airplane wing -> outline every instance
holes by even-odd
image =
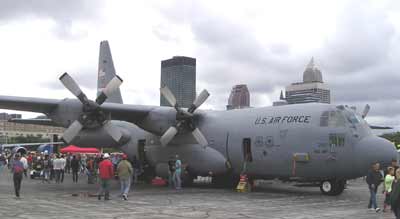
[[[39,98],[26,97],[6,96],[0,96],[0,108],[3,109],[15,110],[22,111],[26,111],[42,113],[48,113],[54,110],[58,105],[60,101],[60,100],[51,99]]]
[[[14,118],[9,120],[8,121],[8,122],[24,124],[42,125],[49,126],[57,126],[57,127],[59,126],[50,119],[20,119]]]
[[[27,97],[5,96],[0,96],[0,109],[6,109],[13,110],[34,112],[47,114],[51,114],[58,106],[63,100],[40,98]],[[113,120],[118,120],[130,122],[134,123],[142,119],[151,111],[158,106],[149,106],[135,105],[112,103],[104,103],[101,107],[104,111],[110,113]],[[49,125],[58,126],[49,119],[11,119],[10,123],[11,122],[30,124]]]
[[[159,107],[160,106],[154,106],[134,105],[126,104],[108,103],[104,103],[101,107],[105,112],[109,112],[111,114],[111,118],[114,120],[120,120],[135,123],[147,116],[149,112]]]

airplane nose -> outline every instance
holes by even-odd
[[[383,138],[375,136],[368,136],[363,139],[356,144],[355,149],[355,164],[358,170],[357,172],[362,173],[360,174],[365,175],[373,162],[379,162],[382,167],[386,167],[390,165],[392,159],[397,159],[397,152],[395,148],[393,143]]]

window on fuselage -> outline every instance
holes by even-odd
[[[320,120],[320,126],[323,127],[344,127],[345,125],[345,119],[342,114],[338,111],[326,111],[322,113]]]
[[[332,145],[336,146],[337,147],[343,147],[345,144],[345,135],[343,134],[330,134],[329,137],[329,144]]]

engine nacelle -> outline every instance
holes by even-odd
[[[103,128],[95,129],[89,129],[81,131],[79,135],[73,140],[72,144],[82,147],[95,147],[99,148],[104,147],[117,147],[121,150],[126,154],[127,154],[129,159],[133,159],[134,155],[139,159],[138,143],[139,138],[143,139],[147,135],[151,135],[144,131],[135,125],[131,123],[122,121],[110,121],[112,125],[117,126],[123,134],[123,143],[121,144],[114,141],[106,132]]]
[[[119,142],[114,141],[113,139],[106,131],[103,127],[98,128],[94,129],[85,129],[80,132],[73,140],[70,144],[76,145],[80,147],[119,147],[129,142],[132,135],[129,129],[126,124],[119,121],[110,121],[112,125],[118,128],[122,135],[122,140]]]
[[[12,150],[12,154],[19,153],[22,155],[26,155],[28,151],[27,150],[26,148],[17,146],[18,147],[14,147]]]

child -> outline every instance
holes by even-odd
[[[385,177],[384,182],[384,190],[383,192],[385,195],[384,205],[383,212],[385,212],[387,207],[390,206],[390,196],[392,189],[392,184],[395,178],[394,175],[394,168],[392,167],[388,167],[388,173]]]

